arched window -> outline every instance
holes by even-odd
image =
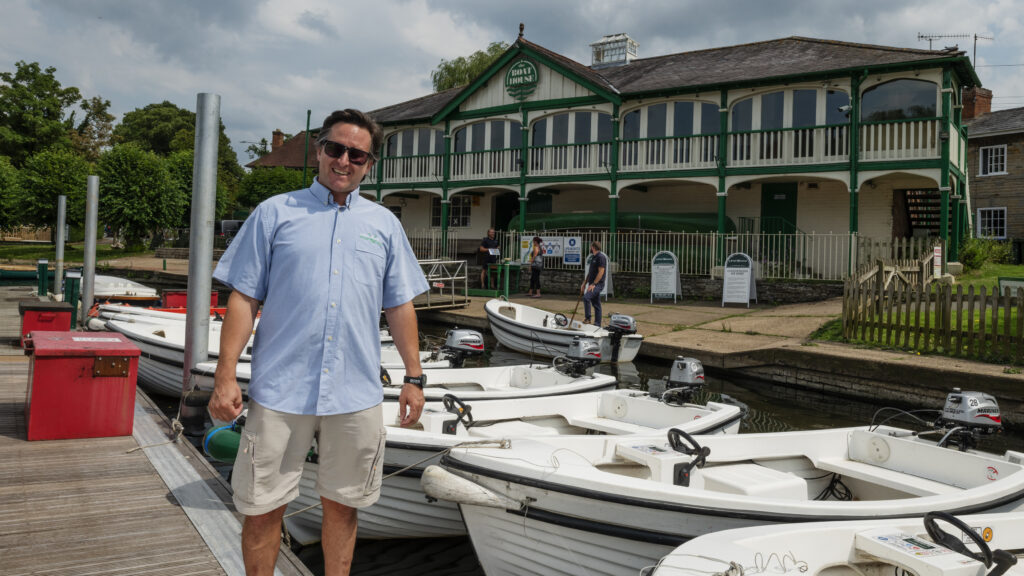
[[[557,114],[536,120],[531,127],[531,151],[530,170],[536,170],[572,168],[577,169],[592,167],[595,157],[590,152],[590,147],[596,145],[596,162],[605,163],[609,162],[610,144],[612,139],[611,116],[605,113],[588,111],[576,111]]]
[[[918,118],[931,118],[936,117],[938,85],[929,81],[914,79],[898,79],[871,87],[863,92],[861,107],[861,120],[866,121],[879,121]]]
[[[453,156],[452,172],[453,176],[466,177],[472,176],[505,177],[512,176],[514,171],[518,169],[522,140],[521,123],[513,120],[488,120],[461,127],[453,133]]]

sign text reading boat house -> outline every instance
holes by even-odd
[[[524,100],[531,95],[536,88],[539,80],[539,75],[536,66],[528,60],[523,59],[518,61],[509,68],[505,76],[505,88],[510,96],[520,101]]]

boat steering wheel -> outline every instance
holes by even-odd
[[[928,534],[937,544],[983,563],[987,568],[993,564],[993,553],[982,537],[974,530],[961,520],[946,512],[938,511],[928,512],[924,517],[924,526]],[[980,553],[976,553],[968,549],[961,539],[947,533],[938,527],[936,520],[942,520],[957,528],[978,546]]]
[[[554,320],[555,324],[559,327],[564,327],[568,326],[569,322],[568,318],[563,314],[557,312],[554,316]]]
[[[441,400],[446,411],[456,415],[458,421],[462,423],[467,430],[472,427],[474,421],[471,412],[471,407],[452,394],[445,394]]]
[[[702,447],[696,442],[694,438],[684,431],[677,428],[673,428],[668,431],[668,441],[671,448],[676,451],[688,455],[697,455],[693,462],[693,467],[701,468],[705,465],[707,456],[710,455],[710,448],[706,447]],[[689,444],[689,447],[683,443]]]

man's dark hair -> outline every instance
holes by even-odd
[[[333,112],[324,120],[322,127],[317,138],[317,144],[321,146],[326,142],[331,129],[335,124],[342,123],[355,125],[367,130],[371,136],[371,146],[370,155],[376,160],[383,141],[383,132],[380,126],[369,116],[363,112],[355,109],[346,109]]]
[[[600,242],[596,241],[595,241],[590,244],[592,248],[598,250],[596,251],[601,251],[601,246]]]

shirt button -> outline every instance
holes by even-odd
[[[324,370],[323,368],[323,373],[326,374],[330,371],[329,370],[325,368]]]
[[[338,270],[333,270],[333,274],[336,275],[338,274]]]
[[[330,305],[333,309],[334,308],[336,307],[336,303],[335,302],[331,302]]]
[[[337,242],[335,243],[340,245],[341,244],[341,240],[339,239],[337,239],[336,241]]]
[[[327,339],[329,342],[334,340],[332,336],[328,336]]]

